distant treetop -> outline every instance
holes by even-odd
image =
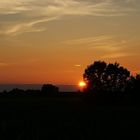
[[[44,84],[42,87],[41,92],[43,93],[47,93],[45,94],[51,95],[59,92],[59,88],[51,84]]]

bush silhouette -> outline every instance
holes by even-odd
[[[49,95],[53,95],[58,93],[59,92],[59,88],[51,84],[44,84],[42,87],[41,92],[46,94]]]
[[[125,68],[121,66],[117,63],[111,64],[112,63],[107,64],[106,62],[102,61],[95,61],[94,63],[90,65],[86,68],[83,76],[85,81],[87,84],[87,86],[85,90],[86,92],[93,93],[93,91],[96,95],[96,93],[115,92],[124,92],[126,88],[127,82],[129,81],[130,77],[130,72]]]

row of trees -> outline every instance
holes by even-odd
[[[86,93],[86,95],[115,95],[115,96],[119,94],[120,95],[124,95],[124,93],[133,93],[139,93],[140,91],[140,75],[132,76],[130,73],[130,71],[123,67],[118,64],[120,63],[116,63],[112,64],[111,63],[107,64],[106,62],[102,61],[95,61],[95,62],[87,67],[83,75],[84,81],[86,82],[86,86],[83,94]],[[31,94],[38,94],[43,93],[43,95],[53,96],[58,95],[59,89],[59,88],[53,85],[49,84],[44,84],[41,89],[41,92],[39,89],[38,91],[28,90],[26,92],[22,90],[16,89],[14,89],[8,93],[11,95],[18,94],[20,93],[23,94],[28,93],[28,95]]]
[[[58,95],[59,91],[59,88],[57,86],[50,84],[44,84],[41,88],[41,90],[35,90],[31,89],[25,90],[16,88],[9,91],[10,92],[4,91],[0,94],[0,95],[4,95],[9,96],[9,95],[13,96],[18,95],[16,96],[25,95],[29,96],[32,95],[30,96],[39,95],[54,96]]]

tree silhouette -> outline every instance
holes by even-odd
[[[87,92],[92,92],[96,93],[103,92],[112,92],[121,91],[121,92],[125,90],[126,86],[126,84],[130,78],[130,72],[125,68],[124,68],[117,63],[111,64],[109,63],[108,65],[106,62],[102,61],[95,61],[94,63],[88,66],[85,70],[85,72],[83,76],[85,81],[87,84],[87,86],[85,90]]]
[[[59,92],[59,88],[51,84],[44,84],[42,87],[41,92],[51,96],[52,95],[57,94]]]
[[[132,82],[131,86],[132,84],[132,90],[138,93],[139,93],[140,89],[140,74],[138,74],[134,77],[132,77],[131,84]]]

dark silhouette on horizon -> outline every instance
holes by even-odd
[[[98,96],[102,95],[115,96],[139,96],[140,88],[140,76],[138,73],[136,76],[132,76],[129,70],[126,69],[128,68],[125,68],[118,63],[117,62],[112,64],[113,63],[107,63],[103,61],[95,61],[95,62],[87,66],[87,67],[84,72],[83,77],[84,81],[86,82],[86,86],[84,90],[83,90],[83,94],[80,96],[85,95]],[[0,95],[25,95],[36,95],[43,96],[41,95],[52,96],[52,97],[55,96],[60,95],[59,88],[56,86],[52,84],[44,84],[41,89],[42,90],[24,90],[16,88],[8,92],[7,91],[3,91]],[[82,93],[82,92],[78,92],[77,90],[77,93]]]
[[[11,139],[18,140],[42,140],[46,139],[65,140],[77,139],[82,140],[95,139],[100,140],[107,139],[118,140],[131,139],[140,139],[139,133],[140,119],[140,75],[132,76],[128,70],[122,66],[117,63],[111,64],[112,63],[107,64],[106,62],[102,61],[96,61],[87,67],[84,72],[83,77],[87,85],[83,92],[82,91],[72,92],[59,92],[59,88],[52,84],[44,84],[40,90],[23,90],[16,88],[8,92],[4,90],[0,95],[0,140],[7,140]]]
[[[59,88],[51,84],[44,84],[41,89],[41,91],[42,93],[47,95],[50,96],[57,96],[59,92]]]
[[[90,102],[99,102],[99,101],[96,100],[99,99],[100,100],[100,103],[109,102],[107,103],[113,102],[111,103],[119,102],[124,103],[128,102],[132,104],[139,104],[140,94],[139,95],[140,89],[140,76],[138,73],[136,76],[132,76],[130,73],[130,71],[125,68],[118,63],[110,64],[112,63],[107,64],[106,62],[102,61],[95,61],[94,63],[88,66],[87,67],[83,75],[84,80],[87,84],[86,88],[84,89],[85,97],[85,98],[90,100]]]
[[[87,67],[83,76],[84,78],[84,80],[87,84],[87,88],[85,90],[88,92],[95,92],[93,93],[100,92],[124,92],[126,90],[127,84],[127,83],[130,79],[130,72],[125,68],[119,65],[119,63],[110,64],[112,63],[110,63],[108,64],[103,61],[95,61],[95,62]]]

